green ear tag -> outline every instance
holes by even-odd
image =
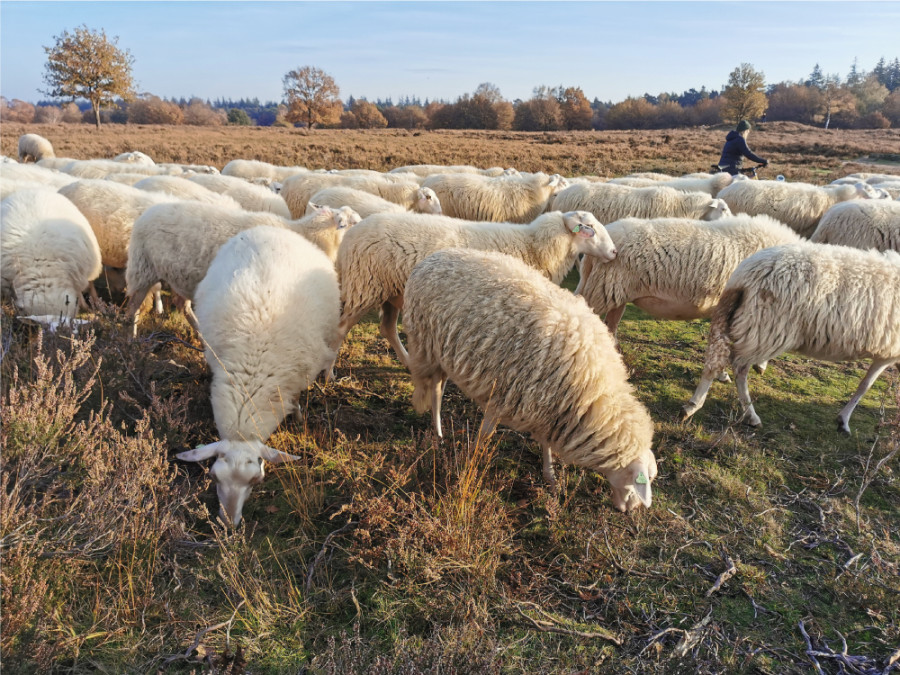
[[[635,483],[641,485],[647,484],[648,481],[646,477],[643,472],[639,472],[639,473],[636,479],[635,478]]]

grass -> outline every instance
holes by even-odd
[[[207,368],[197,340],[178,311],[148,318],[134,342],[116,302],[97,310],[90,331],[50,335],[16,320],[5,303],[2,318],[2,452],[0,456],[1,658],[9,673],[224,673],[809,673],[814,669],[800,622],[810,639],[824,673],[839,673],[842,638],[861,672],[882,672],[900,642],[900,488],[897,456],[875,469],[900,443],[897,370],[885,372],[854,413],[851,437],[837,434],[834,418],[862,376],[863,363],[831,364],[793,356],[781,357],[749,382],[762,428],[742,426],[733,384],[714,383],[705,407],[685,424],[678,417],[699,376],[708,322],[661,322],[630,306],[618,328],[621,348],[637,392],[656,422],[654,449],[660,465],[653,508],[625,516],[613,510],[604,478],[571,466],[559,472],[560,494],[553,497],[543,486],[539,448],[526,437],[501,427],[487,444],[474,443],[481,413],[451,385],[444,400],[445,441],[435,442],[429,418],[412,412],[410,378],[378,333],[374,314],[355,327],[338,360],[335,383],[310,387],[297,414],[279,427],[268,444],[303,458],[273,469],[247,502],[242,526],[229,530],[216,521],[217,499],[203,466],[178,462],[173,454],[214,439]],[[411,162],[416,143],[431,137],[428,162],[522,165],[504,154],[478,162],[465,158],[489,138],[486,134],[285,135],[298,143],[266,153],[283,131],[221,129],[169,156],[164,150],[188,131],[147,128],[95,132],[73,127],[66,153],[98,157],[138,148],[159,159],[222,164],[228,154],[301,164],[304,143],[349,165],[349,138],[362,156],[385,144],[396,165]],[[690,138],[671,133],[584,134],[567,143],[542,143],[542,135],[499,134],[497,153],[519,141],[523,159],[538,145],[580,158],[615,139],[623,167],[633,152],[633,171],[677,165]],[[779,131],[788,149],[766,151],[803,158],[784,172],[810,174],[872,151],[857,137],[790,128]],[[813,143],[829,149],[820,165],[809,158]],[[6,124],[0,132],[4,153],[17,130]],[[710,594],[731,561],[736,573]],[[560,169],[548,158],[544,170]]]

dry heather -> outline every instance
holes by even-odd
[[[412,413],[410,378],[378,333],[375,313],[353,329],[337,363],[335,383],[313,386],[301,399],[301,412],[280,426],[268,444],[303,458],[272,470],[248,502],[243,526],[229,531],[214,519],[218,501],[202,466],[178,462],[173,455],[216,436],[208,397],[210,378],[199,343],[180,313],[149,317],[136,341],[122,315],[122,297],[100,291],[106,300],[83,335],[48,334],[15,319],[7,304],[0,319],[2,432],[0,512],[0,648],[5,671],[18,673],[522,673],[887,673],[900,658],[900,420],[898,371],[888,371],[856,409],[853,437],[838,436],[832,419],[856,386],[862,363],[830,364],[792,356],[779,359],[751,385],[764,428],[741,426],[734,387],[716,386],[702,414],[686,426],[676,421],[698,378],[708,322],[659,322],[630,307],[619,326],[620,345],[637,392],[657,423],[654,451],[660,463],[653,508],[624,516],[611,508],[608,484],[598,474],[570,467],[561,473],[558,498],[544,490],[537,447],[522,435],[501,428],[487,447],[473,444],[481,414],[451,385],[444,400],[445,441],[435,444],[428,419]],[[140,149],[161,161],[223,164],[236,156],[311,166],[384,168],[415,162],[515,166],[521,169],[609,175],[652,170],[691,172],[716,160],[722,130],[540,134],[461,132],[303,132],[281,129],[60,126],[27,126],[52,140],[59,156],[93,157]],[[772,172],[824,182],[863,167],[845,162],[897,146],[898,132],[824,132],[795,125],[770,125],[752,137],[754,150],[772,158]],[[6,155],[25,126],[4,123],[0,137]]]

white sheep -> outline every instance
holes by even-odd
[[[836,204],[826,211],[810,238],[814,242],[848,246],[864,249],[893,250],[900,252],[900,201],[880,200],[853,200]]]
[[[221,247],[196,290],[198,323],[212,377],[211,402],[220,440],[176,455],[180,460],[197,462],[216,457],[209,474],[216,483],[221,517],[237,525],[241,521],[243,507],[253,487],[264,479],[265,462],[276,464],[300,458],[264,444],[288,413],[297,408],[298,399],[335,357],[331,347],[339,316],[339,290],[333,265],[317,247],[296,234],[281,228],[262,226],[237,234]]]
[[[286,218],[292,217],[284,199],[270,189],[261,185],[257,185],[240,178],[224,175],[218,175],[196,174],[185,177],[190,181],[202,186],[207,189],[220,194],[226,195],[238,202],[243,209],[250,211],[267,211]]]
[[[148,175],[178,175],[185,172],[180,168],[172,167],[166,167],[159,165],[149,165],[137,163],[119,162],[109,159],[89,159],[85,160],[74,160],[59,169],[79,178],[103,178],[112,173],[140,173]]]
[[[667,186],[632,187],[608,183],[576,183],[558,193],[553,199],[552,208],[556,210],[589,210],[600,222],[609,223],[626,217],[647,218],[673,217],[712,220],[727,214],[724,203],[703,192],[684,192]]]
[[[73,176],[41,165],[31,164],[12,163],[0,165],[0,178],[3,182],[14,181],[36,183],[55,190],[76,180]]]
[[[740,214],[710,222],[677,218],[647,219],[625,218],[605,226],[617,250],[617,257],[610,262],[593,264],[590,273],[581,277],[576,293],[581,294],[598,315],[603,316],[610,331],[614,334],[628,302],[632,303],[656,318],[682,320],[708,317],[717,303],[730,275],[743,259],[763,248],[801,241],[794,231],[769,217]]]
[[[326,187],[341,186],[349,187],[371,193],[398,204],[409,210],[413,209],[420,198],[419,190],[421,186],[416,181],[401,174],[381,174],[377,176],[342,176],[338,174],[313,172],[305,174],[299,174],[285,180],[279,193],[287,203],[292,217],[296,218],[305,213],[307,204],[313,194]]]
[[[747,386],[747,377],[750,365],[764,363],[787,351],[829,361],[842,361],[872,358],[871,365],[852,398],[837,416],[839,429],[849,434],[849,419],[859,401],[883,370],[900,359],[900,254],[893,251],[880,252],[808,242],[765,249],[745,259],[731,276],[717,306],[713,312],[703,374],[695,392],[684,408],[685,419],[702,407],[713,378],[730,365],[733,369],[739,398],[744,409],[744,416],[753,427],[762,424],[752,405]]]
[[[859,198],[873,198],[874,190],[865,184],[816,186],[808,183],[795,183],[783,181],[753,180],[734,181],[717,195],[726,202],[733,213],[762,214],[769,215],[792,228],[804,237],[809,237],[828,208],[839,202]]]
[[[344,232],[361,219],[351,210],[333,210],[325,206],[315,213],[295,221],[290,221],[268,212],[253,212],[193,202],[179,202],[151,207],[135,222],[129,245],[126,278],[129,299],[126,314],[132,321],[136,334],[140,309],[148,292],[159,282],[165,282],[185,300],[184,314],[196,328],[196,319],[192,306],[195,291],[219,248],[232,236],[254,227],[267,226],[290,229],[314,243],[333,261]]]
[[[77,159],[66,157],[44,157],[36,162],[37,165],[47,169],[62,171],[63,167],[73,162],[78,161]]]
[[[148,165],[154,165],[155,163],[153,159],[148,155],[139,151],[132,151],[121,153],[113,158],[114,161]]]
[[[293,175],[309,173],[309,169],[299,166],[280,166],[257,160],[235,159],[228,162],[222,169],[222,174],[250,180],[262,178],[281,183]]]
[[[308,202],[307,211],[314,205],[320,206],[325,205],[337,208],[344,206],[348,206],[365,218],[376,213],[399,213],[406,212],[407,208],[397,203],[382,198],[374,194],[353,188],[338,185],[322,189],[313,194]],[[441,206],[436,194],[429,188],[418,188],[412,210],[421,213],[442,214]]]
[[[441,203],[443,213],[450,217],[479,221],[529,223],[546,211],[554,196],[570,184],[559,174],[548,175],[541,173],[527,175],[494,177],[464,173],[430,175],[422,182],[422,186],[433,189]]]
[[[513,168],[504,169],[501,167],[494,167],[483,169],[467,165],[447,165],[420,164],[416,165],[406,165],[392,169],[387,173],[412,174],[420,178],[424,178],[436,174],[464,173],[485,175],[486,176],[515,175],[519,173]]]
[[[28,133],[20,136],[18,140],[18,158],[19,162],[36,162],[44,158],[55,158],[55,153],[52,145],[49,140],[37,134],[32,133]]]
[[[158,175],[146,177],[132,185],[137,189],[150,192],[165,194],[179,199],[197,201],[202,203],[231,208],[241,210],[241,205],[231,196],[216,192],[198,183],[181,176]]]
[[[18,312],[50,322],[52,326],[61,320],[73,320],[80,306],[85,307],[82,293],[101,272],[101,260],[99,246],[87,220],[69,200],[49,188],[19,190],[0,203],[0,276],[3,294],[11,296]]]
[[[340,327],[340,342],[367,311],[379,307],[383,310],[380,331],[405,365],[406,351],[399,338],[397,324],[399,313],[403,306],[403,287],[414,266],[432,253],[445,248],[458,247],[500,251],[521,259],[534,267],[558,285],[572,268],[579,254],[591,254],[603,260],[614,259],[616,252],[611,240],[600,223],[587,212],[549,212],[526,226],[509,223],[471,222],[442,216],[415,214],[378,214],[371,216],[347,233],[338,252],[336,263],[341,286],[342,311]]]
[[[431,408],[436,435],[441,436],[440,410],[445,381],[450,379],[486,412],[476,442],[482,442],[499,423],[532,435],[542,448],[543,474],[553,491],[557,488],[551,460],[555,454],[561,461],[599,471],[611,482],[613,506],[624,512],[652,502],[651,484],[658,472],[652,449],[653,424],[646,408],[640,403],[627,379],[627,371],[608,331],[581,299],[558,287],[532,267],[503,253],[447,248],[428,257],[413,270],[406,285],[404,319],[409,345],[409,364],[414,386],[413,405],[421,413]]]

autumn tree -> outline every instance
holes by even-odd
[[[90,102],[94,115],[95,125],[100,128],[100,107],[112,104],[117,96],[127,101],[134,97],[132,71],[133,58],[128,50],[119,49],[117,36],[109,40],[103,30],[95,31],[83,25],[70,32],[66,31],[54,38],[55,42],[52,47],[43,47],[48,56],[43,79],[50,88],[42,92],[54,98],[67,98],[73,101],[80,97]]]
[[[308,65],[288,72],[283,78],[283,83],[288,112],[286,119],[291,122],[305,123],[308,129],[312,129],[317,125],[337,125],[341,120],[342,104],[339,98],[339,89],[332,77],[320,69]]]
[[[768,120],[779,120],[794,121],[812,125],[817,117],[824,110],[824,103],[822,91],[816,86],[785,82],[775,85],[770,91],[768,97]],[[822,80],[824,88],[824,75]]]
[[[134,124],[168,124],[175,125],[182,124],[184,120],[184,114],[182,110],[177,104],[164,100],[157,96],[149,94],[143,94],[140,98],[128,106],[128,122]]]
[[[752,120],[761,116],[767,110],[767,99],[765,93],[765,78],[764,73],[755,70],[751,64],[743,63],[730,73],[728,83],[722,95],[725,99],[722,109],[722,114],[725,121],[736,123],[743,119]]]
[[[362,99],[354,101],[350,112],[355,116],[359,128],[366,129],[384,128],[388,125],[388,121],[375,105],[365,100]]]
[[[577,87],[569,87],[562,91],[558,98],[560,105],[563,124],[567,130],[590,130],[591,126],[593,111],[581,88]]]

